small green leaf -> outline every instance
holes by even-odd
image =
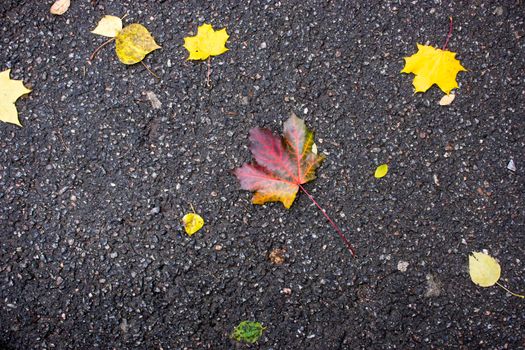
[[[261,337],[263,332],[266,328],[261,325],[261,323],[252,321],[243,321],[236,327],[235,327],[231,337],[237,341],[240,341],[253,344]]]

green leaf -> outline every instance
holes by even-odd
[[[252,321],[243,321],[236,327],[235,327],[233,332],[231,336],[235,340],[253,344],[261,337],[263,332],[266,328],[261,325],[261,323]]]

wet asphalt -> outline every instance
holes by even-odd
[[[525,250],[524,246],[525,160],[525,8],[521,1],[365,1],[73,1],[70,10],[60,17],[49,15],[50,2],[3,0],[0,5],[0,70],[11,68],[12,79],[22,79],[34,92],[16,102],[23,128],[0,124],[0,347],[7,349],[517,349],[525,347],[525,302],[496,287],[482,288],[470,282],[467,263],[468,252],[486,250],[502,264],[501,283],[518,292],[525,293]],[[248,129],[259,126],[278,132],[292,111],[316,131],[316,145],[328,157],[307,189],[341,227],[358,252],[354,259],[320,212],[303,193],[288,211],[279,203],[257,206],[250,204],[251,193],[241,190],[232,170],[249,160]],[[404,57],[416,53],[416,42],[441,47],[448,31],[448,16],[454,17],[454,31],[448,47],[469,71],[459,74],[455,101],[447,107],[437,105],[443,93],[435,87],[424,94],[413,95],[412,75],[400,74]],[[127,16],[123,22],[144,24],[162,47],[143,60],[161,79],[157,80],[141,64],[126,66],[119,62],[110,44],[89,64],[86,59],[106,39],[89,33],[104,14]],[[206,85],[207,63],[187,61],[183,41],[205,22],[229,31],[228,52],[211,60],[210,88]],[[257,320],[267,328],[257,345],[241,345],[228,337],[242,320]],[[179,220],[192,206],[206,219],[205,227],[191,238],[185,234]],[[379,180],[373,177],[376,165],[390,163],[389,175]],[[273,264],[268,254],[274,249],[285,249],[283,264]],[[152,92],[162,104],[157,110],[148,99]],[[507,169],[511,159],[516,169]]]

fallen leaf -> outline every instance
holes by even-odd
[[[130,65],[142,61],[146,55],[155,50],[160,48],[148,30],[141,24],[134,23],[127,26],[119,32],[116,38],[116,53],[122,63]]]
[[[267,327],[263,327],[261,323],[252,321],[241,321],[239,325],[235,327],[233,332],[231,336],[235,340],[253,344],[258,341],[258,339],[262,336],[263,332]]]
[[[513,292],[498,282],[501,274],[501,268],[498,262],[493,258],[487,254],[479,252],[473,252],[469,257],[469,273],[472,281],[476,284],[482,287],[489,287],[496,284],[510,294],[520,298],[525,299],[525,295],[523,295]]]
[[[455,57],[456,53],[446,50],[437,49],[431,46],[417,44],[418,52],[410,57],[405,57],[405,66],[400,73],[414,73],[413,85],[416,92],[426,92],[433,84],[437,84],[440,89],[448,95],[451,90],[458,87],[456,80],[458,72],[466,70]]]
[[[268,202],[282,202],[285,208],[290,208],[294,201],[298,190],[301,189],[318,208],[336,231],[345,244],[350,253],[355,257],[355,250],[345,236],[342,231],[307,190],[301,185],[316,178],[315,171],[326,157],[313,153],[314,133],[307,128],[303,120],[292,113],[291,117],[284,123],[284,133],[283,137],[273,134],[270,130],[262,128],[254,128],[250,130],[250,150],[255,160],[251,163],[246,163],[234,171],[243,189],[255,192],[252,198],[252,203],[261,205]]]
[[[50,13],[56,15],[61,15],[63,14],[69,9],[70,5],[70,0],[56,0],[55,2],[50,9]]]
[[[434,276],[434,275],[430,273],[426,275],[427,286],[425,294],[425,297],[437,297],[441,295],[442,291],[442,284],[438,277]]]
[[[285,256],[286,250],[281,248],[275,248],[273,249],[272,249],[268,257],[271,263],[277,265],[281,265],[283,264],[285,260]]]
[[[205,24],[198,26],[197,35],[192,37],[184,37],[184,46],[189,52],[188,60],[204,60],[211,56],[217,56],[229,50],[225,45],[229,37],[226,31],[226,27],[216,32],[210,24]]]
[[[377,167],[374,174],[375,178],[379,178],[378,179],[383,177],[388,173],[388,169],[389,169],[387,164],[382,164]]]
[[[183,216],[182,220],[186,233],[191,236],[202,228],[204,224],[204,219],[199,215],[195,213],[190,213]]]
[[[487,254],[479,252],[473,252],[469,257],[469,270],[470,276],[473,282],[478,285],[482,287],[488,287],[492,286],[497,283],[500,277],[501,273],[501,268],[498,262],[493,258]]]
[[[105,15],[99,22],[97,26],[92,33],[116,39],[116,54],[121,62],[128,65],[134,64],[142,61],[146,55],[155,50],[160,48],[151,34],[143,25],[136,23],[131,24],[123,28],[121,18],[115,16]],[[92,55],[91,60],[99,49],[111,41],[111,40],[101,45]]]
[[[158,98],[155,93],[151,91],[148,91],[144,94],[146,94],[146,96],[151,103],[153,108],[156,109],[160,109],[162,105],[161,101]]]
[[[15,104],[16,100],[21,96],[32,91],[25,87],[22,80],[10,80],[10,69],[9,69],[0,73],[0,121],[10,123],[21,126],[20,122],[18,118],[18,113]]]
[[[97,26],[91,33],[113,38],[117,36],[122,29],[123,28],[122,19],[118,17],[109,15],[105,15],[99,22]]]
[[[449,93],[451,94],[445,95],[440,99],[439,104],[439,105],[444,106],[450,105],[453,101],[455,98],[455,94]]]
[[[235,174],[240,182],[242,190],[256,191],[252,199],[252,204],[263,204],[267,202],[281,201],[286,208],[290,208],[296,196],[299,186],[316,178],[315,171],[324,159],[324,155],[317,155],[312,152],[312,146],[314,142],[314,133],[307,129],[304,121],[293,114],[284,124],[284,138],[274,134],[269,129],[255,128],[250,130],[250,149],[255,160],[252,164],[246,163],[241,167],[235,170]]]

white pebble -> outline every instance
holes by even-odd
[[[407,270],[407,266],[408,268],[409,263],[405,261],[399,261],[397,265],[397,269],[401,272],[406,272]]]

